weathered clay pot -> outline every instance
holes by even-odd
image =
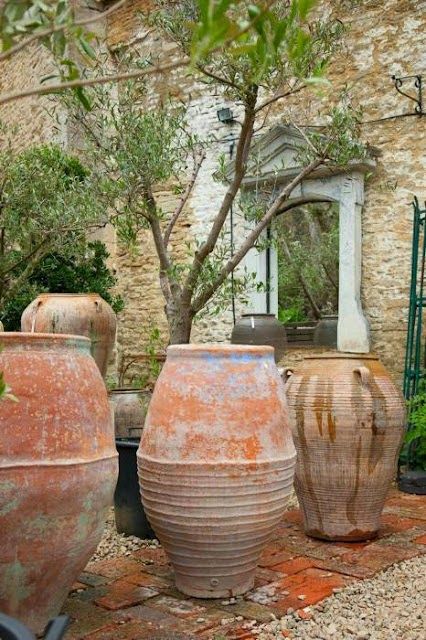
[[[106,375],[108,363],[114,345],[116,332],[116,316],[108,303],[103,300],[98,294],[70,294],[49,293],[40,295],[24,310],[21,320],[21,331],[26,332],[73,334],[86,336],[91,339],[91,352],[101,372],[102,376]]]
[[[295,487],[302,510],[306,534],[328,540],[362,540],[376,536],[386,495],[395,475],[398,454],[403,435],[405,411],[403,398],[377,357],[370,355],[340,354],[323,354],[306,358],[295,373],[289,377],[286,387],[292,429],[298,456],[296,468]]]
[[[2,333],[0,337],[0,368],[18,402],[7,399],[0,402],[0,611],[17,618],[37,632],[42,630],[50,618],[58,614],[71,586],[95,550],[100,540],[108,508],[112,503],[117,474],[117,458],[110,410],[103,381],[90,353],[90,340],[78,336],[11,333]]]
[[[337,331],[338,317],[334,314],[329,316],[323,316],[319,321],[314,331],[313,338],[314,344],[317,346],[324,346],[332,348],[337,348]]]
[[[149,408],[138,454],[139,475],[144,507],[153,528],[165,549],[174,567],[177,588],[189,595],[206,598],[221,598],[243,593],[252,587],[258,558],[283,514],[287,497],[291,491],[295,462],[295,452],[287,419],[285,392],[276,368],[271,347],[219,345],[175,345],[168,348],[166,362],[158,379]]]
[[[142,389],[123,388],[120,388],[109,391],[108,395],[114,413],[115,435],[116,438],[140,438],[144,425],[148,407],[152,394],[150,391]]]
[[[232,344],[261,345],[267,345],[272,346],[275,350],[275,361],[279,363],[285,352],[287,344],[286,331],[284,325],[279,322],[276,317],[272,314],[252,313],[254,314],[243,314],[238,320],[234,326],[231,337]]]

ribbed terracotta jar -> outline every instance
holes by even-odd
[[[274,356],[277,363],[282,359],[286,350],[287,344],[286,330],[283,324],[276,318],[274,314],[260,313],[254,313],[250,314],[244,314],[239,318],[234,326],[231,337],[232,344],[259,345],[268,345],[274,348]]]
[[[76,336],[11,333],[2,333],[0,337],[0,369],[18,402],[7,399],[0,401],[0,611],[19,619],[35,632],[40,633],[50,618],[58,614],[70,588],[94,552],[100,540],[108,508],[112,503],[117,474],[117,462],[111,414],[103,381],[90,353],[90,340]]]
[[[377,534],[385,498],[396,472],[397,459],[404,431],[405,408],[402,396],[391,380],[385,368],[374,355],[342,354],[323,354],[305,359],[296,372],[290,375],[286,387],[292,429],[298,455],[296,468],[295,487],[303,514],[305,530],[308,535],[327,540],[355,541],[372,538]]]
[[[111,389],[108,394],[109,400],[114,412],[115,438],[140,438],[144,425],[148,406],[152,395],[150,391],[142,389],[124,388]]]
[[[114,346],[116,331],[116,316],[109,304],[97,294],[70,294],[48,293],[39,295],[24,311],[21,320],[21,330],[25,332],[52,333],[82,335],[91,338],[91,352],[101,372],[102,376],[106,376],[108,362]]]
[[[138,454],[139,475],[145,511],[174,568],[177,588],[189,595],[205,598],[218,598],[241,594],[252,587],[259,556],[281,518],[292,486],[295,462],[295,452],[289,427],[284,387],[275,366],[272,348],[228,345],[176,345],[168,348],[166,362],[158,379],[149,408]]]

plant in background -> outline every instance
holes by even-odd
[[[10,388],[7,384],[4,378],[4,373],[0,371],[0,401],[3,400],[8,399],[17,402],[18,400],[11,392]]]
[[[120,296],[111,294],[111,289],[116,285],[116,278],[106,264],[109,255],[104,244],[99,241],[87,242],[82,238],[70,251],[66,256],[58,252],[49,254],[42,259],[14,297],[8,300],[3,307],[0,317],[7,331],[20,331],[20,320],[23,311],[34,298],[41,293],[97,293],[110,304],[116,314],[124,308],[124,302]]]
[[[75,247],[82,243],[90,229],[104,224],[105,218],[101,202],[95,196],[88,169],[75,157],[64,152],[56,145],[45,145],[30,148],[20,153],[14,153],[8,145],[0,151],[0,308],[4,309],[9,302],[23,294],[23,288],[27,287],[31,277],[48,255],[54,254],[69,259],[75,254]]]
[[[99,174],[99,197],[116,208],[112,219],[123,242],[137,244],[139,231],[146,228],[151,234],[158,258],[160,283],[171,343],[189,342],[193,320],[209,305],[214,306],[229,285],[230,277],[251,248],[261,243],[262,234],[278,215],[294,207],[289,194],[320,165],[344,164],[353,157],[361,157],[366,153],[357,138],[358,114],[345,102],[331,110],[328,123],[319,134],[308,129],[299,131],[306,144],[300,156],[300,172],[289,184],[275,190],[268,201],[257,207],[257,213],[232,249],[224,248],[223,239],[232,208],[240,203],[240,188],[248,170],[254,167],[250,153],[256,128],[265,126],[271,106],[315,85],[324,84],[323,74],[328,62],[336,51],[343,29],[341,23],[309,19],[309,10],[316,3],[311,0],[294,0],[257,6],[245,1],[236,3],[186,0],[182,3],[157,2],[158,11],[149,15],[153,24],[174,40],[184,55],[192,56],[195,78],[218,87],[228,99],[242,106],[241,128],[235,146],[232,175],[222,175],[228,184],[221,203],[213,213],[210,227],[204,237],[195,240],[189,229],[183,241],[187,248],[186,252],[174,250],[172,240],[177,223],[181,221],[204,159],[207,140],[201,140],[192,133],[186,109],[181,105],[163,98],[159,107],[146,107],[148,88],[141,81],[129,80],[121,84],[117,96],[107,84],[87,89],[90,111],[68,96],[65,101],[71,118],[85,135],[92,171]],[[138,58],[126,53],[117,55],[117,71],[128,74],[154,63],[151,59]],[[164,189],[174,185],[178,203],[173,211],[164,211],[158,192]],[[103,75],[101,66],[87,74],[89,78]],[[225,38],[230,38],[226,47],[221,47]]]
[[[134,358],[121,354],[117,371],[117,376],[107,380],[107,385],[108,389],[125,388],[129,387],[137,389],[143,389],[152,391],[162,368],[165,358],[164,341],[158,328],[154,326],[149,333],[148,339],[142,364],[140,363],[141,357]],[[135,370],[133,373],[132,368]]]
[[[426,390],[423,384],[416,395],[408,401],[408,428],[405,436],[403,453],[402,458],[408,465],[410,469],[426,471]]]

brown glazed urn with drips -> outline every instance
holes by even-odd
[[[294,373],[288,371],[289,378],[286,387],[291,425],[298,456],[295,477],[295,487],[303,515],[305,531],[310,536],[328,540],[354,541],[373,538],[379,529],[380,517],[390,485],[395,476],[398,455],[404,431],[405,407],[402,396],[378,358],[372,355],[335,353],[307,357]]]
[[[295,464],[295,452],[289,427],[284,387],[275,364],[272,346],[202,345],[175,345],[168,347],[166,361],[157,381],[149,408],[138,454],[139,477],[145,511],[174,568],[177,588],[186,594],[203,598],[221,598],[241,594],[252,588],[258,559],[283,514],[287,497],[291,491]]]
[[[108,362],[114,346],[117,322],[115,314],[109,304],[97,294],[73,294],[48,293],[39,295],[24,311],[21,320],[21,331],[27,332],[81,335],[91,338],[91,352],[103,377],[106,375]]]
[[[81,336],[11,333],[1,333],[0,338],[0,368],[17,401],[7,398],[0,401],[0,611],[20,620],[36,633],[40,633],[50,619],[58,614],[71,586],[94,552],[100,540],[108,510],[112,502],[117,476],[117,454],[114,444],[113,426],[105,386],[90,352],[90,340]]]

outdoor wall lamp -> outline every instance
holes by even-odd
[[[218,110],[217,109],[217,114],[218,120],[222,123],[226,124],[230,124],[234,122],[234,116],[232,110],[229,108],[225,107]]]

